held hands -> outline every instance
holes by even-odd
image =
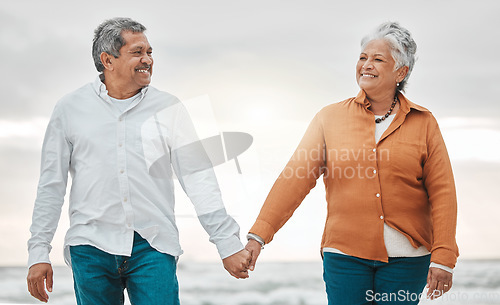
[[[234,277],[238,279],[244,279],[249,277],[248,270],[253,271],[255,267],[256,261],[261,251],[262,247],[260,243],[255,240],[250,239],[244,249],[224,259],[223,260],[224,268]]]
[[[432,266],[429,270],[427,280],[427,289],[428,287],[427,297],[432,300],[438,298],[451,289],[452,285],[452,273],[446,271]]]
[[[244,279],[249,277],[248,272],[250,262],[252,258],[250,252],[244,249],[222,260],[225,269],[234,277],[238,279]]]
[[[49,298],[45,289],[46,288],[48,292],[52,292],[53,282],[53,270],[50,264],[46,263],[39,263],[30,267],[28,273],[27,280],[28,290],[32,296],[41,301],[47,303]]]

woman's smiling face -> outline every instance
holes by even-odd
[[[397,83],[402,81],[407,73],[401,73],[404,67],[403,67],[395,71],[395,66],[396,62],[392,56],[390,45],[387,41],[380,39],[369,41],[361,53],[356,68],[356,77],[359,87],[365,91],[369,95],[376,95],[382,92],[387,91],[395,92]]]

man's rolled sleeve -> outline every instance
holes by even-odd
[[[223,259],[240,251],[244,248],[240,240],[239,234],[240,230],[239,226],[233,218],[227,214],[225,209],[220,209],[213,212],[198,216],[199,220],[203,227],[210,237],[210,241],[215,244],[222,260]]]
[[[216,244],[217,249],[221,259],[224,259],[244,249],[243,245],[240,240],[241,239],[237,236],[233,235],[226,239],[218,241]]]
[[[49,259],[49,254],[52,248],[50,245],[39,245],[32,247],[29,252],[28,267],[29,268],[34,265],[40,263],[46,263],[51,264],[50,257]]]

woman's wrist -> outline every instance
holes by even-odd
[[[265,242],[264,241],[261,237],[257,235],[252,233],[248,233],[247,235],[247,239],[248,241],[253,240],[259,243],[260,244],[262,249],[264,249]]]

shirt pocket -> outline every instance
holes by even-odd
[[[397,179],[400,179],[409,183],[418,183],[422,180],[423,174],[423,165],[425,158],[425,151],[426,147],[423,144],[397,140],[392,144],[389,158],[393,175],[395,175]]]

